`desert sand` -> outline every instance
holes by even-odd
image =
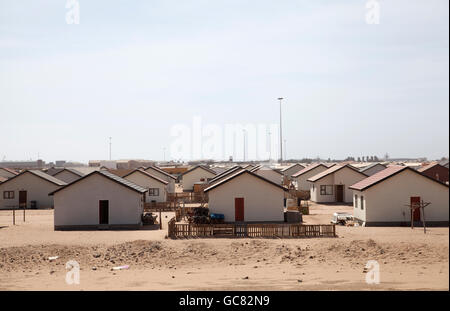
[[[26,222],[23,221],[21,212],[16,215],[16,225],[12,226],[12,211],[0,211],[0,290],[449,290],[449,228],[428,228],[425,235],[422,228],[397,227],[393,228],[370,228],[337,226],[337,238],[272,239],[201,239],[173,240],[165,238],[167,231],[167,222],[174,213],[163,213],[163,230],[107,231],[53,231],[53,210],[33,210],[26,212]],[[310,215],[304,217],[305,223],[329,223],[333,211],[351,211],[352,207],[335,205],[312,205]],[[365,266],[368,260],[376,260],[380,267],[380,284],[366,284]],[[65,265],[68,260],[76,260],[80,266],[80,283],[70,285],[65,282],[67,270]],[[111,268],[129,264],[129,269],[115,271]],[[57,260],[49,261],[50,256],[58,256]]]

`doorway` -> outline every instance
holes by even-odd
[[[244,198],[235,198],[235,221],[244,221]]]
[[[26,208],[27,204],[27,191],[19,191],[19,207],[22,208]]]
[[[413,214],[413,221],[420,221],[420,208],[415,208]],[[415,204],[419,205],[421,200],[421,198],[419,197],[410,197],[410,203],[411,205]]]
[[[109,222],[109,201],[107,200],[100,200],[99,203],[99,224],[108,224]]]
[[[336,202],[337,202],[341,203],[344,202],[344,186],[342,185],[336,185]]]

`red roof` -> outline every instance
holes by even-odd
[[[443,166],[438,163],[436,161],[435,163],[431,163],[427,165],[421,167],[417,169],[417,171],[422,172],[424,172],[430,169],[435,166]],[[448,168],[443,167],[446,169]]]
[[[311,182],[315,182],[323,178],[324,177],[336,172],[344,168],[348,168],[364,176],[368,176],[367,175],[361,172],[354,167],[349,164],[345,164],[347,165],[335,165],[320,173],[307,179],[307,180]]]
[[[378,172],[373,175],[368,177],[349,187],[351,189],[362,191],[369,187],[373,186],[373,185],[386,179],[394,175],[403,170],[407,169],[409,167],[403,166],[390,166],[385,169]]]

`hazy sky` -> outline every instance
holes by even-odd
[[[171,127],[179,123],[191,127],[194,117],[201,117],[203,123],[215,124],[220,127],[235,123],[266,124],[279,123],[277,96],[283,96],[283,130],[288,158],[318,157],[344,158],[348,156],[383,155],[387,152],[392,157],[417,157],[440,158],[449,154],[449,27],[449,1],[380,0],[380,24],[366,24],[366,0],[319,1],[227,0],[93,1],[80,0],[80,21],[78,25],[66,24],[66,0],[50,1],[0,0],[0,159],[17,160],[36,159],[38,155],[46,161],[104,159],[109,158],[108,137],[113,136],[112,158],[163,159],[163,148],[169,149],[174,138],[170,136]]]

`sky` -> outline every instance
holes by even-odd
[[[282,97],[284,158],[326,158],[339,159],[369,155],[437,159],[449,155],[449,1],[379,0],[379,24],[367,24],[367,0],[302,1],[298,0],[199,0],[93,1],[79,0],[79,24],[69,24],[66,17],[74,7],[66,8],[66,0],[53,1],[0,0],[0,160],[35,160],[39,157],[48,162],[57,160],[80,161],[109,158],[109,137],[112,137],[112,159],[192,159],[206,155],[193,152],[195,147],[173,154],[182,134],[188,145],[194,146],[195,120],[201,119],[201,127],[210,125],[219,132],[231,124],[279,125],[278,97]],[[272,157],[278,150],[278,130],[264,130],[256,134],[269,138]],[[233,151],[236,160],[242,158],[241,145],[235,143]],[[229,151],[216,152],[216,160],[228,159]],[[247,149],[254,138],[247,136]],[[220,134],[214,140],[225,141]],[[252,159],[252,153],[247,151],[247,159]]]

